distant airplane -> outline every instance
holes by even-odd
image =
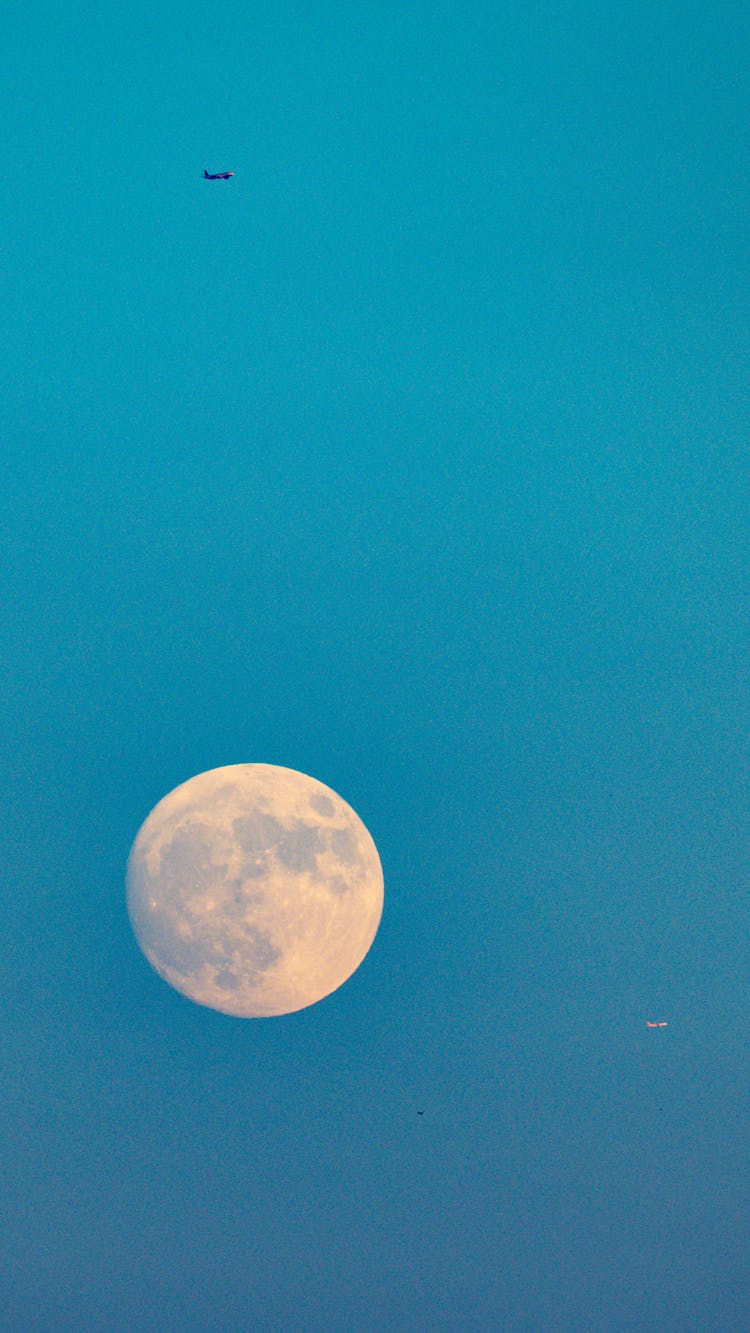
[[[661,1028],[666,1026],[669,1024],[665,1021],[653,1022],[646,1020],[646,1026],[650,1028]]]
[[[234,176],[235,172],[223,172],[211,174],[204,168],[203,178],[207,180],[226,180]]]
[[[417,1115],[421,1116],[425,1113],[424,1112],[423,1110],[417,1110]]]

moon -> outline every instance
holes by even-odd
[[[175,989],[199,1004],[237,1017],[261,1017],[287,1014],[310,1006],[339,988],[361,964],[376,935],[383,910],[383,873],[375,845],[363,822],[339,795],[316,779],[288,768],[256,763],[222,767],[199,774],[173,790],[156,805],[139,830],[129,856],[126,879],[128,912],[139,946],[156,972]]]

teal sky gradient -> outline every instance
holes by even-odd
[[[728,1333],[748,1328],[748,568],[748,12],[745,4],[341,4],[59,5],[12,6],[0,47],[0,106],[4,131],[3,245],[1,698],[5,1092],[0,1108],[5,1285],[0,1326],[15,1331],[433,1330],[520,1333]],[[140,824],[162,795],[201,770],[245,761],[296,767],[336,789],[371,829],[386,875],[384,922],[365,964],[335,996],[288,1019],[240,1022],[191,1005],[149,972],[124,912],[124,862]],[[231,182],[204,183],[202,169],[236,171]]]

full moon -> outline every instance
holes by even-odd
[[[154,970],[176,990],[198,1003],[234,1016],[257,1017],[287,1014],[312,1005],[340,987],[362,963],[376,935],[383,909],[383,874],[375,844],[361,820],[339,795],[315,779],[292,769],[262,764],[240,764],[207,771],[180,785],[158,803],[141,826],[130,853],[127,870],[127,908],[138,943]]]

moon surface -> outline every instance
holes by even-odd
[[[313,1004],[340,987],[362,963],[376,935],[383,909],[383,874],[375,844],[361,820],[339,795],[314,778],[290,769],[263,764],[241,764],[214,769],[195,776],[164,797],[150,813],[136,836],[127,866],[127,907],[136,938],[149,963],[171,986],[198,1003],[234,1016],[257,1017],[288,1014]]]

